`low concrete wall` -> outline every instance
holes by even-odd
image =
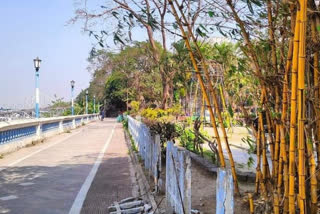
[[[88,115],[82,115],[62,117],[46,118],[26,120],[6,122],[0,122],[0,155],[12,152],[33,143],[33,142],[40,141],[45,138],[76,128],[91,121],[98,119],[98,114],[92,114]]]

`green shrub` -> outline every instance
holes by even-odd
[[[122,122],[123,126],[127,131],[128,129],[128,118],[127,117],[123,117],[123,121]]]
[[[139,112],[140,106],[140,102],[136,101],[131,101],[130,106],[131,104],[131,112],[135,114]]]
[[[141,112],[141,116],[149,120],[156,120],[158,117],[158,113],[159,113],[157,109],[145,108],[147,109],[143,109]]]

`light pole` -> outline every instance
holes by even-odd
[[[71,82],[71,107],[72,117],[74,114],[74,90],[75,82],[73,79]]]
[[[86,90],[86,114],[88,114],[88,90]]]
[[[95,115],[96,111],[96,105],[95,104],[96,98],[95,94],[94,97],[93,101],[94,107],[94,112],[93,112]]]
[[[39,118],[40,117],[39,104],[39,92],[40,94],[39,89],[39,72],[41,60],[40,60],[38,56],[37,58],[33,60],[34,62],[34,66],[36,71],[35,76],[36,79],[35,80],[36,93],[35,96],[36,103],[35,108],[35,114],[36,118]]]

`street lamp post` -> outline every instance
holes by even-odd
[[[86,90],[86,114],[88,114],[88,90]]]
[[[94,97],[93,101],[94,107],[94,112],[93,112],[95,115],[96,111],[96,105],[95,104],[96,98],[95,94]]]
[[[39,102],[40,101],[39,94],[40,94],[39,89],[39,72],[41,60],[40,60],[38,56],[35,60],[34,58],[34,66],[36,71],[35,76],[35,85],[36,89],[35,100],[36,101],[35,108],[35,114],[36,118],[39,118],[40,116],[40,111],[39,107],[40,109]]]
[[[75,82],[73,79],[71,82],[71,112],[73,116],[74,114],[74,90]]]

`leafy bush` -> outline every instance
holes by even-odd
[[[124,128],[127,130],[128,130],[128,118],[127,117],[123,117],[122,123]]]
[[[141,116],[149,120],[156,120],[158,117],[158,113],[159,113],[157,109],[147,108],[148,109],[143,109],[141,112]]]
[[[139,112],[140,106],[140,102],[136,101],[131,101],[131,103],[130,104],[132,109],[131,112],[135,114]]]
[[[182,125],[176,125],[176,128],[179,134],[179,139],[180,145],[188,150],[193,150],[194,144],[195,136],[191,129],[192,128],[186,128]]]
[[[171,108],[169,108],[165,110],[158,108],[148,108],[144,109],[140,112],[142,117],[143,117],[148,120],[151,120],[159,122],[171,122],[174,120],[175,120],[178,115],[182,114],[182,109],[181,105],[177,104],[178,105],[175,105]]]

